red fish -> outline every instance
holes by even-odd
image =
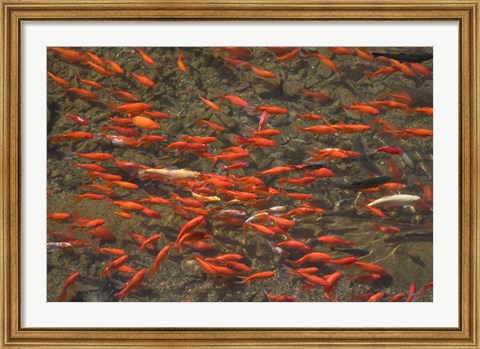
[[[338,237],[332,236],[322,236],[318,238],[317,239],[317,240],[323,243],[332,247],[343,246],[349,246],[351,247],[356,245],[355,242],[348,242]]]
[[[241,276],[238,277],[243,280],[238,282],[237,283],[241,284],[246,283],[248,284],[255,280],[263,280],[271,278],[275,276],[275,272],[271,271],[266,271],[268,272],[261,272],[253,274],[247,277]]]
[[[67,293],[69,287],[71,287],[75,292],[75,288],[74,284],[80,275],[80,272],[76,272],[69,277],[67,279],[64,283],[62,291],[60,295],[58,296],[57,301],[63,302],[66,301]]]
[[[50,213],[52,214],[47,214],[47,220],[51,221],[60,222],[64,221],[72,216],[68,213]]]
[[[354,53],[351,50],[351,49],[343,47],[330,47],[331,52],[335,54],[342,55],[351,55]]]
[[[373,273],[378,274],[382,276],[389,276],[390,274],[382,267],[372,263],[358,261],[354,263],[354,264],[359,267],[363,270],[369,273]]]
[[[409,113],[419,113],[430,116],[433,116],[433,108],[429,107],[419,107],[421,108],[408,109]]]
[[[220,48],[214,48],[215,51],[221,52],[225,52],[232,56],[241,57],[246,57],[250,55],[250,51],[248,48],[242,47],[224,47]]]
[[[57,76],[50,72],[47,72],[47,73],[52,80],[57,84],[62,87],[67,88],[70,86],[70,83],[67,81]]]
[[[293,296],[281,295],[273,295],[269,293],[267,291],[263,291],[270,302],[295,302],[295,298]]]
[[[127,254],[124,250],[113,248],[95,248],[94,251],[98,253],[105,253],[114,256],[122,256]]]
[[[168,258],[170,247],[170,245],[166,245],[157,255],[155,259],[153,264],[146,272],[147,275],[152,275],[156,273],[160,267],[161,264]]]
[[[132,120],[133,124],[139,128],[143,129],[152,130],[159,129],[160,125],[156,122],[146,117],[140,116],[136,116],[132,118]]]
[[[227,165],[223,166],[223,168],[228,170],[242,168],[248,165],[244,162],[237,162],[239,163],[230,164],[232,165]]]
[[[320,125],[307,127],[302,127],[296,124],[296,128],[298,131],[307,132],[319,135],[323,135],[327,134],[336,133],[337,131],[336,129],[331,126],[324,125]]]
[[[87,90],[79,88],[71,87],[72,88],[68,88],[64,91],[67,93],[72,93],[81,98],[87,100],[96,100],[98,99],[97,95]]]
[[[145,269],[143,268],[131,279],[121,291],[113,295],[123,301],[127,294],[134,290],[136,288],[140,287],[143,281],[144,276],[145,272]]]
[[[267,105],[259,107],[258,107],[253,110],[254,113],[265,112],[269,113],[267,114],[275,115],[286,114],[288,113],[288,109],[275,106]]]
[[[282,185],[285,184],[293,185],[298,186],[307,186],[318,178],[311,176],[308,177],[292,178],[286,178],[278,179],[276,182]]]
[[[277,144],[274,141],[264,138],[259,137],[245,138],[235,135],[232,136],[232,141],[236,143],[237,144],[245,144],[251,147],[273,147]]]
[[[145,76],[133,73],[130,73],[138,82],[144,86],[148,87],[152,87],[156,85],[156,83],[147,77]]]
[[[139,251],[144,252],[147,245],[152,244],[153,246],[153,242],[157,241],[161,236],[161,234],[156,234],[152,236],[151,237],[146,239],[142,244]]]
[[[100,74],[103,75],[110,76],[114,76],[112,75],[116,74],[106,69],[100,65],[96,63],[89,61],[85,62],[96,71]]]
[[[328,254],[320,252],[313,252],[306,255],[295,261],[286,260],[288,261],[288,262],[297,267],[307,262],[314,263],[327,263],[331,260],[331,256]]]
[[[97,194],[91,193],[84,193],[86,194],[77,195],[75,198],[76,202],[79,202],[83,200],[83,199],[100,200],[104,200],[105,198],[105,196]]]
[[[383,233],[384,234],[395,234],[400,232],[400,229],[396,227],[390,226],[381,226],[378,222],[374,222],[370,228],[371,229],[376,230]]]
[[[183,51],[180,49],[178,49],[178,53],[179,53],[177,61],[177,65],[180,70],[184,72],[188,71],[187,70],[187,67],[185,65],[183,61]]]
[[[86,119],[85,118],[72,114],[64,113],[62,114],[68,117],[72,120],[78,124],[83,125],[89,126],[90,124],[90,122]]]
[[[143,61],[150,65],[154,64],[154,60],[148,55],[145,53],[143,49],[139,48],[136,49],[136,50],[140,55]]]
[[[376,152],[382,152],[394,155],[400,155],[404,153],[401,149],[393,147],[383,147],[376,149],[375,153]]]
[[[122,113],[127,113],[131,116],[135,116],[145,112],[146,111],[150,109],[151,109],[151,105],[146,103],[128,103],[121,105],[117,106],[115,105],[111,102],[109,102],[113,111],[118,111]]]
[[[76,155],[80,157],[85,158],[92,161],[105,161],[109,160],[113,158],[113,155],[108,153],[81,153],[77,152]]]
[[[219,131],[224,131],[225,129],[225,127],[224,127],[213,122],[212,122],[205,120],[199,120],[195,122],[197,123],[195,124],[200,125],[205,125],[212,129],[212,130]]]
[[[100,129],[103,131],[107,130],[111,130],[116,132],[124,136],[129,137],[136,137],[141,133],[137,130],[132,128],[119,126],[104,126]],[[132,121],[131,121],[132,123],[134,122]]]
[[[366,49],[353,48],[353,49],[358,56],[367,61],[371,62],[375,59],[374,58],[370,51],[364,50]]]
[[[104,60],[99,57],[95,54],[91,52],[85,52],[86,55],[95,63],[99,65],[103,65],[104,64]]]
[[[220,111],[220,107],[216,105],[216,104],[200,96],[199,95],[200,100],[205,104],[212,109],[216,111]]]
[[[60,59],[61,59],[70,63],[79,63],[84,64],[86,63],[88,59],[85,54],[86,53],[80,52],[65,48],[60,48],[52,47],[47,50],[52,51],[58,55]]]
[[[128,235],[134,239],[141,247],[147,238],[139,234],[134,233],[132,232],[128,232]],[[152,244],[148,244],[144,247],[149,250],[154,250],[155,248],[156,247]]]
[[[91,236],[92,236],[94,240],[96,240],[100,242],[105,241],[111,241],[113,242],[117,240],[110,230],[102,226],[97,226],[92,229],[89,229],[86,233]]]
[[[109,60],[104,60],[105,64],[109,64],[112,69],[113,70],[118,74],[123,74],[125,73],[124,69],[119,66],[116,62]]]
[[[348,106],[344,106],[344,109],[347,110],[351,110],[356,111],[363,114],[375,115],[380,113],[380,111],[378,109],[365,104],[358,104],[356,105]]]
[[[344,257],[346,258],[342,258],[335,260],[331,260],[327,263],[329,264],[333,264],[336,265],[345,266],[350,265],[354,263],[358,260],[356,257]]]
[[[366,77],[369,78],[380,75],[389,75],[399,70],[399,68],[390,66],[388,66],[380,69],[374,72],[368,73],[365,74]]]
[[[287,62],[292,60],[293,59],[299,54],[300,50],[301,49],[297,48],[281,56],[275,56],[276,60],[281,61]]]
[[[220,96],[219,98],[227,101],[232,104],[240,107],[247,108],[251,106],[250,103],[242,99],[241,97],[233,95],[223,95],[225,96]]]
[[[378,292],[378,293],[374,295],[366,301],[369,302],[375,302],[379,300],[384,296],[384,292]]]
[[[300,93],[306,96],[310,97],[316,101],[320,102],[321,103],[331,100],[331,96],[325,93],[318,91],[309,91],[305,89],[301,88]]]
[[[319,53],[309,53],[305,56],[315,57],[319,59],[321,63],[322,63],[335,73],[339,74],[339,70],[335,63],[325,56]]]
[[[280,242],[273,245],[275,247],[279,247],[283,249],[290,249],[297,250],[302,252],[307,253],[311,252],[311,247],[304,243],[300,241],[294,240],[288,240],[286,241]]]
[[[261,69],[251,65],[250,68],[254,73],[257,77],[266,78],[276,78],[277,76],[276,74],[267,70]]]
[[[362,205],[360,205],[357,207],[366,209],[368,210],[374,215],[379,217],[383,219],[387,217],[381,210],[375,207]]]

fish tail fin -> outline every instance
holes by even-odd
[[[218,159],[218,157],[216,156],[212,156],[214,155],[208,157],[212,163],[213,164],[215,165],[217,163]]]
[[[288,266],[284,265],[283,264],[282,269],[283,269],[288,272],[288,273],[293,275],[296,274],[294,269]]]
[[[241,281],[237,281],[234,283],[239,284],[243,284],[248,283],[246,284],[250,283],[250,279],[249,281],[248,277],[244,276],[237,276],[235,277]]]
[[[53,144],[57,144],[63,140],[64,138],[60,135],[56,135],[58,136],[53,136],[51,139],[51,143]]]
[[[295,125],[297,131],[304,131],[305,128],[303,128],[298,124]]]
[[[75,201],[78,202],[82,201],[84,198],[83,196],[79,195],[78,194],[75,198]]]
[[[116,104],[112,101],[111,100],[107,100],[105,103],[109,105],[110,105],[112,111],[114,111],[118,110],[118,108]]]
[[[152,267],[148,269],[145,273],[145,275],[149,276],[153,276],[156,272],[158,269],[159,268],[155,268],[153,265]]]
[[[325,123],[326,125],[331,127],[333,125],[323,116],[321,116],[321,118]],[[339,124],[342,124],[340,125],[344,124],[343,120],[340,120]]]
[[[67,288],[63,288],[62,292],[61,293],[57,298],[56,300],[60,302],[65,302],[66,300],[67,292]]]
[[[377,222],[373,223],[370,227],[370,229],[377,230],[380,226],[381,225]]]
[[[69,217],[69,222],[78,222],[78,221],[81,217],[79,211],[77,210],[75,210],[72,214],[70,218]]]
[[[298,261],[290,260],[286,259],[286,261],[296,267],[299,265]]]
[[[125,299],[126,295],[126,294],[122,292],[117,292],[119,293],[115,293],[114,296],[121,299],[119,300],[122,301]]]
[[[254,135],[254,132],[256,132],[252,129],[248,127],[245,127],[245,131],[253,135]]]

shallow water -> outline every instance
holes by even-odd
[[[374,101],[384,94],[407,90],[414,101],[410,108],[432,106],[432,77],[409,77],[399,71],[387,76],[365,77],[365,72],[373,72],[388,65],[378,61],[368,62],[355,55],[333,55],[328,48],[303,48],[302,52],[315,51],[329,57],[339,68],[338,75],[314,57],[297,57],[289,62],[278,62],[266,48],[254,48],[245,60],[260,68],[274,72],[278,78],[269,79],[257,77],[249,70],[243,70],[227,64],[218,57],[229,55],[207,48],[183,48],[183,59],[189,71],[183,72],[177,68],[178,51],[174,48],[145,48],[156,63],[147,65],[133,48],[73,48],[77,51],[92,52],[104,59],[111,59],[127,71],[147,76],[157,84],[149,89],[141,85],[130,75],[103,76],[88,66],[66,62],[53,52],[48,51],[48,71],[70,82],[71,86],[84,88],[97,94],[98,100],[88,101],[68,92],[48,78],[48,213],[78,211],[83,218],[105,218],[105,225],[116,238],[115,242],[96,242],[81,228],[71,232],[78,239],[90,242],[92,246],[69,248],[48,253],[48,301],[56,301],[65,280],[76,271],[80,272],[75,291],[69,290],[67,301],[119,301],[114,295],[133,275],[114,273],[112,282],[99,276],[106,265],[118,257],[93,252],[92,247],[114,247],[123,249],[129,255],[127,264],[137,271],[151,266],[159,250],[176,239],[178,232],[188,220],[180,216],[168,205],[148,205],[162,216],[158,219],[134,212],[132,219],[124,219],[111,212],[121,210],[106,200],[76,200],[76,195],[88,192],[79,188],[83,184],[104,184],[101,179],[93,180],[72,163],[72,152],[89,153],[109,153],[118,159],[152,167],[183,169],[222,175],[255,176],[259,172],[278,166],[306,164],[310,153],[315,149],[336,148],[351,150],[356,134],[315,135],[297,130],[296,126],[324,125],[323,121],[297,120],[296,115],[312,113],[324,116],[331,123],[364,124],[372,126],[372,130],[359,134],[363,143],[369,150],[387,146],[400,148],[407,153],[413,163],[407,163],[403,157],[379,152],[369,156],[385,176],[390,174],[387,163],[392,160],[400,171],[405,188],[392,192],[359,193],[344,186],[370,177],[369,173],[356,158],[328,160],[324,165],[335,173],[335,177],[319,178],[305,187],[283,186],[288,191],[314,194],[314,198],[310,203],[325,210],[326,214],[295,218],[294,226],[287,231],[288,236],[306,243],[315,251],[328,253],[335,259],[349,256],[320,243],[316,237],[333,235],[354,243],[356,248],[369,252],[359,260],[381,265],[391,275],[371,284],[355,281],[348,275],[360,275],[359,268],[307,263],[301,266],[318,266],[318,276],[343,272],[334,296],[341,301],[350,301],[351,294],[384,292],[383,301],[400,292],[408,293],[411,282],[418,288],[433,280],[433,211],[417,205],[384,209],[385,220],[358,210],[356,206],[386,195],[399,194],[423,195],[421,185],[432,186],[433,139],[413,137],[402,139],[378,132],[382,128],[373,122],[373,116],[345,110],[343,106]],[[326,301],[322,287],[314,287],[310,293],[299,288],[304,282],[301,277],[289,274],[283,267],[306,253],[288,250],[284,256],[272,248],[271,244],[286,240],[285,236],[265,236],[252,229],[244,230],[240,227],[227,227],[209,215],[207,227],[212,237],[206,241],[216,246],[211,250],[199,252],[207,258],[230,252],[241,254],[252,272],[275,271],[275,277],[246,284],[236,284],[237,279],[206,275],[195,261],[187,256],[193,251],[187,247],[182,252],[173,250],[154,276],[145,278],[144,286],[128,294],[124,301],[268,301],[263,292],[294,296],[297,301]],[[246,110],[217,98],[224,95],[238,95],[254,106],[273,105],[288,109],[288,115],[271,115],[264,128],[279,129],[283,134],[270,138],[277,143],[273,148],[242,147],[250,152],[246,167],[225,171],[223,161],[214,162],[190,152],[179,153],[164,148],[181,134],[217,137],[217,141],[208,145],[207,151],[215,154],[232,145],[231,133],[248,138],[246,127],[257,130],[260,114],[250,115]],[[152,110],[169,113],[170,119],[154,120],[162,126],[157,130],[140,130],[142,135],[162,135],[166,140],[147,147],[120,147],[98,137],[99,132],[114,135],[114,131],[102,131],[101,127],[113,125],[107,117],[127,117],[112,110],[108,100],[118,105],[124,103],[112,97],[111,86],[133,93],[142,102],[152,104]],[[140,200],[146,193],[168,199],[173,191],[183,197],[191,197],[190,191],[166,181],[140,180],[134,171],[122,171],[111,161],[98,163],[108,167],[108,173],[121,175],[123,180],[137,184],[141,190],[129,190],[113,187],[120,197],[114,200]],[[401,129],[414,128],[433,129],[433,118],[399,109],[382,108],[377,117]],[[300,202],[282,195],[272,196],[268,202],[254,207],[250,203],[226,205],[229,199],[216,192],[222,202],[205,204],[205,209],[226,208],[246,211],[247,218],[267,207],[285,205],[289,210],[300,206]],[[143,253],[126,232],[134,232],[148,237],[161,234],[154,251]],[[84,131],[96,134],[95,138],[77,142],[65,141],[52,145],[51,138],[69,131]],[[394,53],[432,53],[431,48],[367,48],[372,51]],[[305,176],[300,171],[278,176],[260,176],[266,186],[280,189],[277,179]],[[400,228],[400,234],[385,235],[370,228],[374,222]],[[331,95],[330,101],[319,101],[298,92],[303,88]],[[73,223],[48,221],[48,232],[66,232]],[[225,131],[215,131],[195,124],[200,118],[225,126]],[[90,121],[90,126],[78,125],[61,113],[80,115]],[[77,72],[82,78],[101,82],[101,88],[88,87],[77,80]],[[222,108],[218,113],[200,101],[199,94]],[[429,291],[421,301],[431,301],[434,295]],[[431,71],[433,59],[422,63]],[[49,236],[48,242],[63,240]],[[80,163],[91,162],[76,158]]]

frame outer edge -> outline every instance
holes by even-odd
[[[0,279],[3,286],[4,292],[0,293],[0,311],[1,317],[0,321],[1,325],[0,331],[0,346],[5,345],[7,332],[8,316],[7,299],[6,294],[8,290],[6,279],[6,267],[7,257],[6,248],[7,244],[6,241],[7,235],[6,220],[8,215],[7,209],[8,195],[6,182],[7,180],[8,168],[6,159],[8,142],[5,131],[6,131],[5,123],[8,121],[2,116],[6,115],[5,108],[5,103],[7,103],[5,72],[7,67],[6,56],[6,48],[5,46],[7,33],[7,29],[5,11],[5,6],[1,3],[0,10],[0,15],[3,31],[0,37],[0,46],[2,50],[0,54],[0,116],[0,163],[1,167],[0,172],[0,191],[2,194],[2,202],[4,203],[0,212],[0,222],[3,222],[2,226],[0,244],[0,250],[2,254],[0,259],[1,263],[0,270]]]
[[[2,222],[2,238],[0,248],[3,252],[0,270],[0,279],[3,283],[5,292],[0,292],[0,311],[3,316],[1,320],[0,347],[14,348],[18,345],[45,347],[48,340],[43,344],[35,339],[20,341],[15,346],[15,338],[19,333],[19,302],[14,299],[18,293],[18,277],[16,262],[21,257],[18,253],[19,235],[13,234],[21,228],[17,212],[20,196],[18,178],[20,140],[18,127],[21,116],[17,106],[19,96],[17,82],[18,55],[20,48],[15,45],[18,40],[18,19],[12,10],[14,3],[24,5],[22,1],[16,0],[6,3],[2,0],[0,10],[4,32],[0,37],[0,44],[3,49],[0,55],[0,63],[3,68],[0,72],[0,110],[1,114],[0,127],[1,142],[0,159],[2,165],[0,187],[4,204],[0,213],[0,222]],[[477,340],[479,335],[478,318],[478,303],[479,298],[477,284],[480,280],[479,276],[478,259],[480,240],[478,236],[479,228],[479,211],[477,205],[479,190],[479,114],[480,107],[478,74],[479,64],[478,48],[479,44],[478,30],[479,10],[478,1],[469,1],[469,12],[464,18],[463,53],[464,57],[461,88],[465,93],[465,102],[462,109],[462,115],[471,117],[463,119],[463,134],[470,149],[462,150],[463,163],[463,189],[470,189],[462,194],[468,209],[461,224],[470,231],[462,241],[463,253],[468,252],[463,259],[467,266],[462,268],[464,272],[463,287],[463,311],[464,317],[460,320],[469,343],[465,342],[465,348],[478,345]],[[95,348],[101,344],[77,345],[60,340],[60,342],[50,341],[53,347],[70,347]],[[283,343],[247,342],[248,347],[276,346]],[[190,341],[171,343],[166,340],[161,346],[167,345],[183,347]],[[423,1],[423,4],[451,5],[452,2]],[[320,345],[315,339],[311,344],[307,341],[294,344],[299,346]],[[48,1],[48,5],[54,4],[65,5],[63,0]],[[256,1],[246,1],[247,6],[260,3]],[[83,1],[82,5],[99,3],[92,1]],[[123,347],[131,347],[131,341],[126,341]],[[42,3],[38,0],[33,0],[26,4]],[[219,340],[214,346],[220,346],[225,342]],[[205,3],[218,4],[225,2],[211,1]],[[193,4],[181,0],[178,4]],[[408,341],[399,346],[407,348]],[[279,6],[283,5],[283,0],[279,0]],[[346,345],[338,343],[334,347]],[[379,347],[389,347],[382,343]],[[200,340],[197,344],[204,345]],[[429,345],[421,347],[434,347]],[[234,344],[230,342],[227,346]]]
[[[473,297],[472,312],[473,316],[472,321],[472,338],[474,343],[478,344],[478,339],[480,335],[480,330],[479,321],[480,315],[478,303],[480,299],[478,283],[480,282],[479,253],[480,255],[480,239],[479,235],[480,229],[480,221],[479,217],[480,213],[478,205],[480,186],[479,187],[480,177],[479,169],[480,163],[480,134],[479,130],[480,118],[480,78],[479,74],[480,66],[480,54],[479,56],[480,42],[479,24],[480,18],[480,3],[477,1],[472,10],[473,17],[472,26],[472,77],[473,81],[472,88],[472,114],[474,119],[473,132],[472,161],[472,206],[473,215],[472,224],[474,253],[472,255],[473,270],[472,275],[473,279],[472,286]]]

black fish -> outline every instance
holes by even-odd
[[[388,176],[379,176],[381,177],[376,177],[370,178],[363,180],[354,182],[347,185],[342,188],[346,189],[350,189],[357,190],[364,189],[373,188],[378,186],[389,182],[392,181],[392,177]]]
[[[373,57],[379,57],[381,56],[394,59],[399,61],[402,62],[418,63],[429,60],[433,58],[433,54],[421,54],[393,53],[384,53],[372,52]]]
[[[383,175],[382,171],[368,155],[365,148],[364,144],[362,143],[361,136],[357,135],[354,140],[352,146],[352,150],[360,153],[361,155],[357,158],[360,162],[369,172],[374,174],[378,176],[383,176]]]
[[[369,251],[364,249],[354,248],[350,248],[346,247],[344,248],[336,248],[335,250],[355,256],[365,256],[369,254],[371,252]]]

